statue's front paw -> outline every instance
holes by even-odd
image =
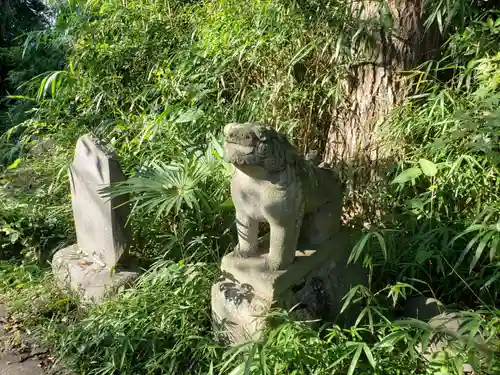
[[[258,253],[256,250],[250,249],[243,249],[238,246],[236,246],[234,251],[236,255],[237,255],[242,258],[246,258],[253,257],[258,255]]]

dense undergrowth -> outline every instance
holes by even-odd
[[[0,139],[0,252],[0,298],[10,301],[11,309],[53,346],[69,367],[84,374],[204,373],[263,374],[361,374],[460,373],[462,363],[471,363],[481,374],[499,373],[500,218],[499,144],[500,22],[491,6],[488,13],[461,0],[445,8],[442,2],[428,2],[428,22],[438,24],[445,40],[440,61],[430,61],[415,69],[412,95],[389,115],[380,130],[384,148],[391,161],[379,174],[383,177],[358,194],[368,201],[381,202],[381,217],[362,218],[351,260],[364,264],[370,275],[370,286],[353,288],[345,300],[363,307],[354,327],[345,330],[330,324],[318,330],[303,322],[293,322],[284,311],[274,313],[278,323],[265,340],[229,350],[218,346],[211,336],[209,295],[218,260],[234,242],[232,211],[228,191],[228,168],[220,160],[220,130],[229,121],[261,120],[286,131],[302,151],[324,147],[325,135],[343,93],[341,81],[350,65],[363,59],[350,46],[358,42],[370,43],[370,32],[385,22],[383,18],[361,22],[344,2],[246,1],[157,1],[107,2],[70,2],[60,6],[53,26],[24,35],[7,49],[12,66],[1,114],[3,135]],[[43,266],[55,250],[74,241],[67,171],[77,137],[90,131],[107,141],[119,156],[130,181],[113,192],[131,194],[134,206],[130,222],[135,238],[133,252],[147,264],[155,262],[136,287],[89,311],[76,306],[76,300],[60,294]],[[436,299],[462,318],[464,338],[450,332],[437,332],[451,341],[433,362],[421,355],[436,332],[422,321],[394,320],[405,299],[422,294]],[[471,339],[478,333],[486,346]]]

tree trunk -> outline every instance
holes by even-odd
[[[378,48],[367,57],[368,61],[351,67],[350,78],[344,81],[346,98],[336,110],[334,123],[329,129],[327,143],[323,160],[327,163],[339,161],[357,165],[362,162],[366,167],[373,168],[376,164],[379,157],[379,149],[376,137],[377,123],[393,108],[402,102],[407,92],[408,82],[404,78],[404,71],[414,68],[425,60],[435,57],[439,47],[439,39],[429,33],[425,33],[423,25],[423,0],[388,0],[393,23],[392,36],[382,31],[374,36],[378,42]],[[363,17],[367,19],[377,17],[380,5],[375,1],[363,1]]]
[[[351,67],[350,77],[343,82],[346,97],[334,114],[334,123],[329,128],[323,161],[328,164],[339,163],[344,166],[341,170],[353,193],[373,179],[383,157],[377,139],[377,126],[389,111],[401,103],[406,96],[409,82],[404,79],[404,71],[414,68],[424,61],[433,58],[439,50],[439,34],[424,33],[423,0],[387,0],[392,20],[392,34],[380,30],[374,37],[378,42],[377,48],[366,57],[368,61]],[[368,19],[379,16],[380,2],[374,1],[364,1],[361,6],[363,6],[363,18]]]

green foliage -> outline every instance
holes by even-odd
[[[28,261],[13,263],[15,262],[0,261],[0,300],[6,306],[14,321],[24,323],[20,328],[31,327],[38,339],[45,342],[47,337],[54,334],[59,327],[56,323],[64,322],[65,325],[72,322],[78,311],[75,303],[77,299],[70,298],[60,291],[51,275],[41,269],[39,265]]]
[[[73,220],[71,209],[69,205],[69,191],[65,173],[69,164],[68,155],[63,152],[54,152],[57,148],[41,139],[28,142],[19,148],[18,152],[23,152],[23,157],[18,158],[4,168],[0,170],[0,258],[5,259],[22,254],[29,259],[37,259],[43,263],[50,259],[53,252],[59,247],[72,241],[74,237],[72,225]]]
[[[211,360],[216,358],[216,349],[211,339],[211,328],[209,316],[209,302],[213,268],[203,264],[187,264],[167,262],[160,262],[140,278],[135,289],[129,290],[118,297],[89,310],[86,316],[63,335],[57,344],[60,349],[60,355],[76,368],[89,374],[114,374],[118,371],[122,374],[148,373],[181,374],[201,373],[200,370],[208,368]]]
[[[393,284],[410,278],[425,283],[433,294],[446,304],[461,301],[460,307],[474,308],[497,300],[500,289],[498,277],[498,259],[500,199],[498,181],[500,153],[498,149],[499,136],[498,127],[500,93],[498,89],[498,60],[496,35],[500,22],[488,19],[471,23],[462,33],[456,33],[447,42],[443,58],[437,62],[429,62],[414,73],[414,93],[400,109],[395,110],[383,126],[385,149],[398,163],[385,174],[391,182],[385,195],[379,196],[386,212],[392,213],[384,217],[384,223],[374,224],[353,249],[351,260],[361,259],[372,269],[375,275],[384,274],[383,282],[377,288],[383,288],[386,280]]]
[[[364,61],[363,47],[376,48],[373,30],[391,32],[392,21],[383,2],[372,18],[359,19],[364,7],[354,10],[349,2],[330,0],[294,1],[119,1],[100,1],[70,1],[60,6],[53,28],[29,33],[20,43],[0,53],[16,68],[9,73],[8,111],[1,117],[8,129],[0,139],[0,244],[3,258],[24,254],[29,259],[74,241],[68,185],[65,177],[77,137],[90,131],[105,141],[117,153],[129,180],[104,192],[113,196],[127,195],[134,206],[129,222],[135,239],[134,253],[144,259],[166,258],[148,271],[132,289],[86,312],[75,309],[71,299],[41,289],[54,282],[29,263],[1,263],[0,272],[1,287],[18,313],[44,327],[44,335],[73,369],[90,374],[184,373],[277,374],[367,374],[460,373],[462,363],[471,363],[479,374],[500,372],[498,360],[490,351],[498,349],[500,273],[499,136],[499,22],[488,1],[426,1],[426,27],[431,31],[436,26],[445,40],[441,60],[427,62],[409,76],[412,95],[388,116],[382,128],[388,168],[382,171],[382,179],[367,187],[362,197],[369,205],[380,202],[382,215],[365,227],[348,261],[361,262],[369,270],[370,286],[354,286],[345,297],[343,309],[356,304],[360,312],[349,329],[330,326],[317,330],[282,313],[271,316],[279,322],[263,341],[250,343],[225,352],[212,342],[208,306],[217,260],[233,243],[227,169],[221,161],[220,130],[229,121],[261,120],[288,132],[301,151],[323,147],[337,109],[345,98],[344,78],[349,78],[352,66]],[[421,293],[459,311],[465,337],[413,320],[393,320],[405,300]],[[422,354],[440,336],[450,341],[432,361]],[[486,345],[469,340],[479,333]]]
[[[183,374],[264,374],[279,373],[302,374],[404,374],[440,372],[459,375],[463,363],[472,364],[477,372],[495,373],[499,368],[498,359],[491,350],[499,345],[497,336],[500,320],[499,310],[482,310],[458,313],[458,318],[462,321],[459,333],[440,327],[436,329],[423,322],[413,320],[391,321],[376,321],[371,330],[362,324],[348,329],[331,326],[316,330],[307,322],[298,322],[284,311],[272,311],[269,317],[273,322],[274,327],[263,341],[252,342],[226,349],[219,347],[212,339],[209,302],[210,288],[216,275],[214,266],[160,261],[138,280],[136,287],[86,311],[76,309],[73,300],[59,294],[50,275],[40,273],[31,267],[1,267],[1,271],[12,280],[17,277],[16,282],[0,287],[0,296],[11,301],[11,310],[17,318],[38,326],[39,333],[51,345],[56,348],[58,357],[75,371],[91,374],[110,374],[118,372],[122,374],[150,373]],[[424,357],[423,353],[438,340],[448,339],[448,344],[433,357]],[[361,294],[368,304],[375,297],[365,291]],[[395,291],[392,287],[381,296],[388,298]],[[471,340],[479,332],[481,341]]]
[[[221,147],[214,138],[204,155],[199,151],[185,157],[180,161],[173,161],[168,165],[160,161],[151,161],[150,165],[146,165],[134,176],[108,190],[111,197],[133,194],[133,197],[128,201],[133,203],[132,214],[137,210],[143,209],[149,213],[154,213],[156,218],[167,216],[173,211],[176,217],[186,210],[194,210],[201,223],[201,216],[203,212],[209,213],[215,211],[227,191],[227,178],[224,174],[224,168],[220,161],[220,157],[212,145],[214,145],[221,151]],[[215,153],[219,159],[214,158]],[[209,198],[207,191],[211,192]]]
[[[347,66],[361,57],[351,54],[349,45],[352,41],[369,42],[369,29],[377,27],[377,19],[369,20],[360,25],[355,14],[344,2],[330,1],[322,5],[330,9],[313,14],[308,6],[287,1],[225,2],[223,6],[208,2],[200,6],[184,2],[170,1],[166,3],[158,1],[129,3],[125,6],[119,2],[110,1],[103,3],[75,4],[74,16],[67,19],[65,33],[71,32],[72,42],[66,65],[66,84],[46,98],[38,97],[40,107],[37,116],[58,126],[74,123],[100,131],[109,140],[114,139],[124,147],[121,151],[127,159],[133,156],[132,165],[139,159],[155,156],[169,157],[180,153],[174,142],[160,147],[155,139],[173,136],[182,142],[201,143],[207,130],[218,131],[228,119],[242,120],[255,119],[292,126],[297,125],[306,138],[300,141],[306,146],[322,141],[334,109],[332,105],[341,95],[340,79],[346,72]],[[44,84],[33,86],[30,98],[41,93],[36,87],[48,88]],[[33,81],[40,83],[46,76]]]
[[[187,245],[194,239],[228,221],[218,205],[228,199],[227,176],[222,167],[210,167],[210,175],[203,171],[196,152],[207,149],[207,134],[217,134],[229,120],[262,120],[272,124],[280,123],[288,133],[297,128],[297,144],[303,149],[322,146],[335,109],[334,104],[342,95],[340,80],[346,73],[348,65],[362,58],[349,49],[350,42],[370,43],[369,31],[378,26],[378,18],[358,24],[356,14],[344,2],[332,1],[320,4],[332,10],[313,12],[312,5],[284,1],[226,2],[220,7],[215,3],[196,4],[180,1],[143,1],[125,4],[111,0],[103,3],[70,3],[61,6],[54,28],[49,32],[33,33],[26,39],[24,52],[29,53],[31,43],[57,49],[66,54],[65,67],[46,68],[45,72],[27,77],[12,100],[20,102],[13,106],[11,120],[17,124],[4,138],[6,167],[21,156],[34,135],[71,145],[84,132],[90,131],[111,144],[131,179],[115,191],[129,192],[132,200],[138,203],[131,222],[141,245],[137,249],[145,257],[155,257]],[[165,249],[164,240],[157,235],[166,230],[176,233]],[[153,202],[175,209],[147,213]],[[143,173],[152,161],[162,166],[146,178]],[[210,233],[220,250],[228,246],[224,234],[220,240]],[[69,150],[60,148],[57,152],[69,160]],[[210,190],[210,199],[199,199]],[[154,219],[158,214],[168,225]],[[166,179],[170,179],[166,188],[161,188]],[[208,179],[197,178],[205,173]],[[63,204],[69,210],[67,198]],[[35,57],[27,55],[28,62]]]
[[[42,1],[34,0],[25,1],[21,0],[10,0],[2,4],[2,22],[5,22],[2,26],[2,32],[4,32],[0,41],[0,47],[3,47],[12,43],[13,43],[18,36],[30,31],[42,28],[47,23],[47,7]]]
[[[51,7],[42,1],[36,0],[4,0],[1,5],[0,16],[0,96],[0,132],[5,131],[10,127],[28,119],[27,111],[32,108],[34,103],[19,97],[13,100],[2,97],[6,95],[13,95],[19,85],[35,76],[57,67],[63,60],[63,55],[59,49],[54,47],[52,40],[44,31],[48,25],[51,14]]]
[[[6,289],[13,288],[18,289],[23,288],[25,284],[32,283],[39,278],[40,274],[40,268],[33,264],[25,264],[15,265],[5,261],[0,261],[0,277],[1,285],[0,287],[2,291]]]
[[[341,329],[335,326],[319,331],[312,329],[305,323],[291,321],[282,315],[282,323],[272,330],[264,342],[251,342],[231,349],[224,354],[219,373],[244,374],[273,374],[278,373],[301,374],[405,374],[416,373],[429,374],[439,372],[449,374],[462,374],[463,363],[471,363],[476,370],[494,371],[498,370],[498,361],[493,360],[492,352],[484,351],[485,346],[474,341],[471,336],[460,337],[455,333],[443,327],[435,329],[426,323],[415,320],[394,321],[376,325],[374,334],[370,335],[365,328]],[[485,342],[498,344],[498,338],[495,338],[498,327],[498,310],[495,314],[481,312],[473,313],[465,313],[459,316],[463,321],[463,332],[485,332]],[[426,359],[423,355],[436,340],[448,340],[448,344],[440,354]]]

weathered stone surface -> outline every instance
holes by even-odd
[[[212,292],[211,299],[215,334],[218,340],[224,343],[237,343],[244,342],[251,339],[258,339],[261,332],[265,327],[266,322],[263,316],[271,307],[271,303],[256,296],[252,290],[251,286],[226,279],[224,279],[212,285]]]
[[[491,355],[493,353],[492,349],[485,345],[483,340],[479,333],[475,334],[473,338],[467,337],[470,333],[469,329],[462,332],[460,332],[461,327],[465,322],[452,313],[442,313],[429,319],[428,321],[430,325],[435,331],[431,338],[431,343],[423,355],[431,364],[437,359],[446,355],[452,357],[457,354],[457,350],[450,346],[450,341],[458,339],[459,336],[463,340],[471,340],[470,343],[475,349]],[[472,365],[466,363],[462,366],[464,374],[468,374],[473,373]]]
[[[288,266],[287,270],[273,271],[268,268],[266,264],[267,254],[260,254],[256,256],[247,258],[243,258],[233,251],[224,257],[221,262],[221,270],[231,278],[243,284],[251,284],[255,292],[264,298],[272,301],[289,288],[304,282],[309,274],[323,267],[325,263],[338,261],[345,258],[345,250],[346,242],[345,237],[339,235],[337,241],[330,241],[325,245],[317,250],[304,250],[296,251],[294,262]]]
[[[422,296],[409,299],[404,305],[402,317],[418,319],[427,323],[434,330],[430,337],[430,345],[421,353],[431,366],[435,363],[439,364],[443,356],[452,356],[456,355],[456,349],[450,346],[450,342],[459,339],[468,339],[469,331],[460,332],[461,327],[465,322],[456,315],[446,311],[445,307],[440,305],[436,299]],[[470,343],[477,349],[486,353],[492,351],[484,343],[480,335],[476,334]],[[468,364],[463,364],[463,374],[473,374],[472,366]],[[422,350],[420,346],[418,350]]]
[[[70,168],[70,180],[74,218],[78,244],[80,249],[109,267],[115,266],[122,256],[126,255],[128,245],[130,241],[130,234],[128,229],[125,225],[129,212],[128,206],[124,204],[126,197],[108,199],[101,196],[99,192],[102,188],[107,187],[111,184],[125,180],[118,161],[113,154],[108,151],[89,135],[84,135],[78,141],[76,146],[74,160]]]
[[[256,338],[267,323],[264,316],[274,305],[288,309],[300,304],[300,315],[309,318],[324,318],[336,321],[341,308],[341,301],[352,285],[366,282],[366,275],[358,266],[346,266],[349,250],[348,235],[341,230],[342,203],[345,185],[334,170],[319,167],[313,154],[304,157],[288,142],[285,135],[256,123],[231,123],[224,128],[224,160],[231,163],[234,167],[231,183],[231,195],[235,206],[238,243],[235,250],[223,258],[221,264],[223,279],[214,285],[212,292],[212,308],[216,329],[227,331],[226,339],[231,342],[240,342],[248,337]],[[259,241],[259,223],[269,223],[270,231],[267,241]]]
[[[102,196],[101,191],[112,184],[123,181],[125,178],[114,155],[108,151],[89,135],[84,135],[77,142],[74,160],[70,168],[70,180],[74,218],[77,237],[77,244],[58,251],[53,257],[52,266],[53,271],[61,287],[71,289],[79,293],[84,300],[96,302],[117,291],[120,286],[126,285],[138,276],[137,272],[126,271],[128,250],[131,236],[129,230],[125,225],[129,212],[129,207],[125,203],[127,198],[123,196],[110,199]]]
[[[73,245],[57,252],[54,256],[52,263],[52,268],[58,282],[62,289],[70,289],[78,293],[83,300],[89,302],[98,302],[133,282],[137,277],[139,273],[118,269],[120,268],[111,269],[98,263],[91,257],[87,255],[80,249],[78,245]]]
[[[284,135],[271,128],[255,123],[230,123],[224,129],[224,160],[231,163],[234,167],[231,182],[231,194],[236,210],[236,221],[238,237],[237,254],[246,258],[254,257],[258,252],[258,227],[260,222],[268,222],[270,227],[270,242],[264,264],[272,271],[285,270],[293,263],[298,248],[303,244],[316,250],[337,233],[340,229],[343,195],[345,186],[333,170],[322,168],[307,160],[290,144]]]
[[[287,304],[283,305],[288,309],[299,303],[303,311],[307,311],[308,315],[308,319],[320,319],[323,321],[334,322],[342,326],[349,326],[354,323],[360,311],[360,307],[356,305],[348,307],[341,315],[340,313],[344,302],[342,300],[352,287],[356,285],[368,285],[368,278],[365,270],[359,264],[347,264],[347,255],[343,258],[333,259],[331,258],[325,262],[308,275],[304,283],[289,289],[291,296],[282,300]]]
[[[222,261],[223,279],[214,285],[212,291],[212,310],[216,330],[229,332],[225,335],[218,333],[230,342],[239,343],[250,337],[254,339],[258,338],[261,331],[267,324],[264,316],[272,307],[281,307],[289,310],[294,308],[294,315],[300,319],[318,319],[337,323],[342,325],[354,322],[357,316],[351,308],[339,315],[343,303],[342,299],[352,286],[367,283],[367,275],[359,265],[346,265],[348,256],[344,249],[340,249],[345,242],[324,245],[332,247],[338,246],[340,251],[313,251],[297,252],[295,262],[285,271],[269,271],[264,264],[263,256],[243,259],[231,253],[225,256]]]

